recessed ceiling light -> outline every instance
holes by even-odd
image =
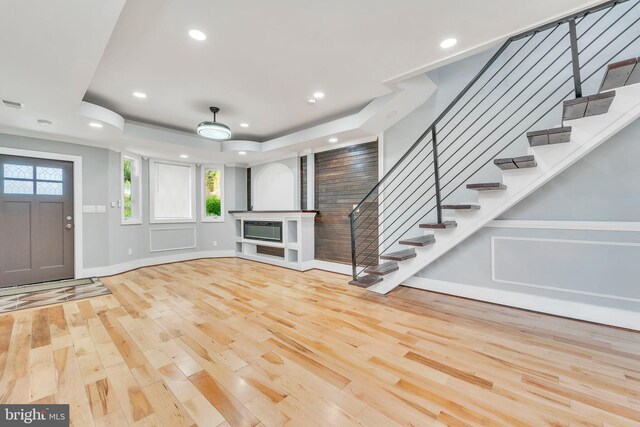
[[[191,37],[196,40],[201,41],[207,40],[206,39],[207,37],[205,33],[201,31],[196,29],[193,29],[189,31],[190,38]]]
[[[307,103],[310,105],[315,105],[317,101],[316,100],[315,98],[311,98],[307,100]]]
[[[248,153],[245,151],[239,151],[238,154],[241,155],[245,155]]]
[[[180,157],[181,158],[185,159],[189,158],[189,156],[185,154],[181,154]]]
[[[147,96],[146,94],[142,92],[136,91],[137,92],[133,92],[133,96],[138,98],[143,99],[147,98]]]
[[[244,128],[248,128],[249,126],[249,124],[247,123],[241,123],[240,126]]]
[[[53,123],[51,121],[43,119],[39,119],[38,121],[37,119],[37,124],[41,126],[49,126]]]
[[[313,97],[317,99],[321,99],[324,98],[325,94],[322,92],[315,92],[313,95]]]
[[[330,138],[329,138],[328,142],[331,143],[336,143],[338,142],[338,138],[334,137]]]
[[[440,43],[440,47],[444,49],[450,48],[457,44],[457,39],[453,38],[449,38],[444,40]]]
[[[102,128],[103,126],[103,124],[96,122],[90,122],[89,125],[90,126],[94,128]]]

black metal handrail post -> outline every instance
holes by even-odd
[[[434,175],[435,185],[436,210],[437,216],[437,222],[442,224],[442,207],[441,200],[440,177],[439,172],[438,153],[436,132],[436,128],[435,123],[430,130],[432,130],[433,158]]]
[[[357,280],[356,246],[355,233],[355,224],[354,215],[352,211],[349,215],[350,224],[351,240],[351,245],[352,267],[352,276],[354,281]]]
[[[582,98],[582,85],[580,73],[579,54],[576,25],[575,18],[573,18],[568,21],[569,27],[569,35],[570,39],[572,60],[575,98]]]

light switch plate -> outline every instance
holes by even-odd
[[[83,213],[95,213],[96,211],[96,206],[94,205],[84,205],[83,208]]]

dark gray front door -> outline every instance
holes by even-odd
[[[74,271],[73,164],[68,162],[22,157],[0,155],[0,287],[73,278]]]

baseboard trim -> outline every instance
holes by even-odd
[[[218,250],[216,251],[201,251],[177,254],[140,259],[118,264],[108,266],[82,269],[79,273],[77,279],[91,277],[103,277],[110,276],[143,267],[198,259],[209,258],[213,258],[236,257],[235,250]]]
[[[321,260],[315,260],[308,261],[303,263],[303,270],[316,269],[351,276],[352,272],[352,267],[349,265],[338,263]]]
[[[457,296],[487,302],[498,304],[585,321],[635,330],[640,330],[640,313],[619,309],[562,300],[516,292],[507,291],[478,286],[443,281],[414,276],[402,282],[405,286]]]

